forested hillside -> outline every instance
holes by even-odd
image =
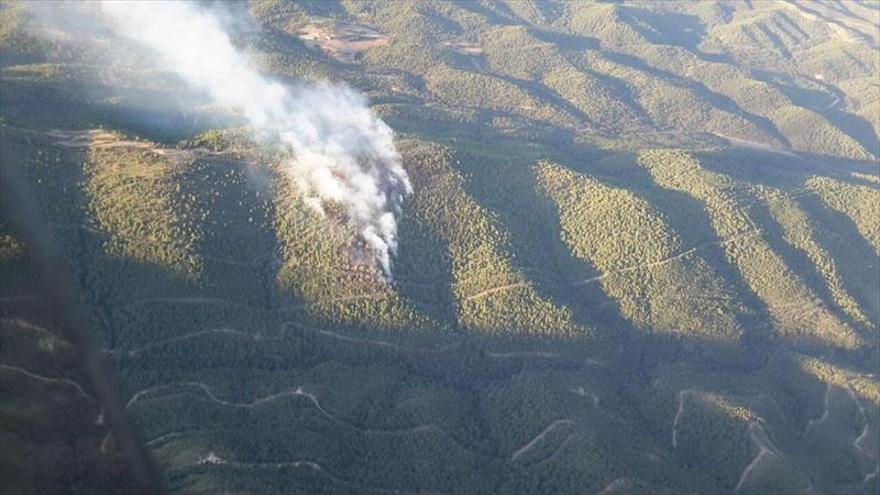
[[[171,493],[739,493],[880,494],[880,49],[880,4],[871,0],[650,2],[522,0],[322,1],[251,0],[230,13],[247,19],[231,28],[235,44],[255,59],[261,72],[291,86],[330,79],[367,94],[371,109],[391,127],[413,188],[398,216],[399,244],[391,278],[383,275],[339,211],[314,212],[276,150],[262,146],[233,109],[219,108],[171,75],[143,65],[137,47],[107,42],[101,31],[40,24],[36,11],[18,2],[0,2],[0,161],[21,171],[81,287],[83,301],[133,417]],[[0,481],[4,493],[117,493],[130,489],[126,468],[78,355],[35,280],[25,247],[4,217],[0,227]]]

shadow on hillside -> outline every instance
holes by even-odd
[[[402,298],[411,304],[416,309],[442,324],[455,327],[457,323],[455,299],[452,289],[454,281],[449,260],[448,247],[443,240],[430,234],[424,226],[409,216],[404,216],[399,224],[399,248],[394,267],[396,280],[393,285]]]
[[[622,336],[622,331],[631,327],[620,314],[616,302],[606,296],[598,284],[590,284],[583,289],[573,290],[569,287],[572,282],[593,277],[599,274],[595,267],[573,256],[569,247],[564,243],[557,209],[551,200],[540,193],[532,167],[536,162],[522,160],[517,153],[510,153],[508,162],[470,152],[463,161],[461,169],[473,177],[465,185],[467,192],[480,206],[493,213],[500,221],[502,230],[510,234],[511,263],[533,284],[538,294],[562,307],[569,308],[577,321],[613,341]],[[497,182],[499,177],[505,178],[502,183]]]
[[[845,104],[846,94],[832,84],[812,78],[806,78],[811,85],[820,86],[823,90],[805,87],[797,84],[795,79],[787,74],[763,70],[751,70],[751,76],[774,87],[786,96],[797,106],[811,110],[819,114],[830,122],[835,127],[858,143],[866,150],[876,156],[880,155],[880,140],[871,122],[861,116],[846,112],[843,108]]]
[[[671,72],[651,66],[639,57],[617,52],[603,52],[604,56],[609,60],[634,70],[642,72],[678,87],[691,90],[699,97],[704,100],[714,108],[739,116],[749,122],[785,147],[790,147],[789,141],[779,130],[771,120],[745,110],[730,97],[712,90],[702,83],[694,79],[685,79]]]
[[[6,419],[0,423],[0,436],[3,440],[3,468],[0,472],[0,482],[7,493],[135,493],[138,489],[130,474],[125,457],[119,450],[105,452],[100,449],[101,441],[110,430],[105,424],[95,424],[103,409],[97,400],[79,349],[66,345],[68,334],[65,324],[57,320],[54,306],[42,297],[37,304],[4,301],[0,302],[0,314],[4,319],[0,333],[0,386],[3,396],[0,412]],[[33,265],[28,261],[15,260],[17,267],[33,275]],[[9,269],[7,262],[0,262],[0,278],[5,279]],[[46,352],[46,343],[59,345],[51,352]],[[42,328],[46,331],[34,334],[34,328]],[[7,296],[4,285],[0,298]],[[64,377],[64,382],[54,377]]]
[[[813,221],[815,225],[816,240],[830,255],[846,291],[866,314],[867,318],[876,326],[880,326],[880,272],[880,267],[877,263],[877,255],[869,243],[859,232],[851,218],[826,206],[816,195],[805,195],[797,199],[799,204]]]
[[[722,280],[725,287],[729,287],[746,306],[748,311],[738,313],[737,320],[744,332],[742,343],[748,347],[762,345],[770,336],[770,329],[766,323],[770,318],[768,307],[753,291],[737,267],[730,262],[703,204],[698,200],[682,192],[664,188],[656,184],[648,171],[637,164],[636,154],[623,153],[614,158],[611,166],[603,165],[596,167],[586,164],[581,165],[573,170],[591,175],[610,186],[626,190],[644,199],[661,213],[673,231],[681,236],[686,247],[702,245],[699,254]],[[604,163],[610,163],[610,156]]]
[[[734,63],[733,57],[726,53],[705,53],[698,47],[706,36],[706,29],[704,24],[698,16],[671,12],[663,12],[651,11],[628,6],[619,9],[621,20],[635,30],[652,44],[676,46],[685,48],[704,62],[717,63]]]
[[[740,371],[760,367],[766,358],[765,348],[769,337],[767,325],[760,318],[769,318],[767,308],[751,292],[735,268],[730,266],[721,248],[709,249],[702,256],[714,267],[722,266],[719,275],[744,298],[751,311],[737,316],[745,333],[742,344],[711,342],[698,338],[648,333],[638,330],[621,314],[618,302],[607,295],[598,282],[573,291],[570,282],[599,275],[597,270],[584,260],[573,256],[569,247],[564,243],[555,204],[539,192],[530,162],[513,159],[505,165],[498,163],[492,165],[477,155],[472,155],[475,160],[465,171],[473,175],[466,189],[483,207],[495,213],[505,231],[510,233],[511,262],[525,274],[541,296],[571,310],[579,323],[595,328],[617,349],[608,351],[624,356],[636,352],[638,357],[626,356],[640,363],[636,368],[646,377],[654,363],[674,358],[689,359],[702,365]],[[690,211],[688,219],[681,219],[672,226],[682,232],[693,232],[694,218],[702,218],[702,241],[717,239],[699,202],[671,193],[652,194],[652,200],[661,195],[665,201],[664,213],[675,219],[684,204]],[[504,166],[504,185],[497,184],[498,166]],[[572,157],[548,156],[548,158],[564,164]],[[573,168],[576,172],[585,172],[586,163]],[[624,179],[618,185],[630,190]]]
[[[195,248],[202,259],[203,269],[198,281],[202,291],[254,306],[267,308],[285,298],[271,290],[276,276],[275,255],[279,244],[276,235],[271,171],[258,165],[211,158],[201,158],[174,174],[173,180],[178,185],[181,198],[188,198],[194,203],[186,214],[195,219],[183,219],[196,222],[202,233],[199,243]],[[232,293],[227,285],[229,280],[235,280],[238,285],[247,289]]]
[[[173,143],[212,128],[241,125],[241,119],[218,110],[192,110],[207,101],[203,96],[178,88],[151,90],[111,85],[90,81],[67,80],[46,82],[25,79],[15,80],[4,77],[2,81],[3,90],[0,94],[0,114],[8,123],[35,128],[64,128],[83,129],[107,127],[138,135],[159,142]]]
[[[103,312],[106,295],[101,290],[103,286],[93,288],[88,286],[94,282],[95,272],[89,267],[94,259],[103,255],[104,234],[92,231],[93,225],[88,216],[88,197],[80,186],[86,179],[81,166],[87,161],[86,148],[68,148],[57,145],[54,140],[41,133],[26,129],[2,125],[0,129],[0,160],[3,166],[20,167],[32,200],[41,205],[43,214],[50,218],[49,226],[57,246],[70,263],[71,274],[81,286],[89,289],[84,291],[84,302],[97,306],[98,311],[89,310],[95,318],[95,333],[99,335],[99,339],[111,345],[114,339],[112,328]],[[4,282],[18,282],[18,272],[8,279],[4,276]]]
[[[756,201],[750,209],[750,217],[761,230],[763,238],[782,261],[783,265],[815,295],[834,315],[848,323],[853,323],[851,319],[836,302],[827,281],[810,258],[807,253],[789,243],[785,238],[785,233],[778,220],[774,218],[768,206],[764,202]]]
[[[644,454],[631,446],[652,445],[663,458],[677,459],[679,454],[668,445],[676,389],[655,391],[652,381],[671,367],[694,379],[686,385],[730,395],[730,388],[707,377],[707,372],[732,373],[728,380],[766,378],[758,391],[782,402],[792,426],[822,415],[822,385],[792,361],[775,358],[787,352],[773,345],[749,347],[749,366],[733,365],[719,357],[741,354],[742,344],[698,341],[632,331],[614,307],[603,331],[615,333],[612,345],[601,348],[573,345],[572,339],[547,337],[539,348],[557,351],[558,355],[501,358],[490,352],[507,348],[513,339],[534,345],[532,338],[500,337],[462,333],[458,344],[441,349],[399,344],[392,335],[369,341],[369,328],[339,336],[297,326],[295,321],[269,334],[271,323],[281,325],[269,306],[243,312],[238,306],[172,307],[162,303],[147,306],[132,319],[119,318],[117,303],[133,296],[228,297],[236,303],[249,300],[253,281],[264,277],[258,269],[249,281],[239,272],[227,273],[219,266],[205,268],[205,280],[191,283],[180,279],[161,266],[103,259],[101,240],[86,232],[84,240],[65,243],[83,270],[80,279],[91,302],[112,296],[114,304],[99,325],[112,325],[119,341],[155,344],[139,352],[116,354],[113,360],[127,399],[146,387],[204,380],[217,398],[193,386],[147,396],[130,412],[154,439],[174,433],[172,450],[201,453],[218,445],[240,462],[276,462],[309,457],[348,478],[369,468],[398,483],[388,465],[407,468],[429,464],[439,450],[448,452],[444,462],[451,469],[466,468],[475,478],[483,469],[503,475],[512,488],[552,486],[558,472],[511,466],[508,434],[531,439],[545,425],[534,418],[567,418],[573,409],[589,412],[577,417],[592,450],[602,450],[622,465],[640,462]],[[503,163],[474,163],[469,191],[486,208],[495,212],[510,235],[515,264],[529,276],[531,267],[548,267],[553,278],[530,277],[543,297],[571,309],[584,304],[581,298],[562,289],[572,275],[594,275],[595,269],[572,255],[559,236],[561,228],[552,202],[538,193],[531,161],[516,158],[513,148],[503,174],[493,174]],[[185,176],[192,183],[184,194],[196,194],[197,204],[218,209],[203,220],[210,245],[200,246],[202,254],[231,257],[272,241],[259,235],[242,210],[235,213],[237,202],[254,194],[245,185],[228,179],[226,167],[209,164],[203,179]],[[209,481],[215,470],[164,460],[171,485],[192,472]],[[681,466],[677,473],[645,471],[659,487],[698,474],[693,466]],[[317,398],[291,396],[270,405],[250,407],[249,402],[304,386]],[[566,380],[590,384],[606,394],[598,404],[564,387]],[[43,420],[73,425],[80,409],[66,408],[67,418],[49,416]],[[191,335],[219,322],[231,331]],[[574,455],[558,439],[558,456],[566,461]],[[787,435],[790,429],[771,420],[774,435]],[[447,486],[448,478],[428,478],[431,488]],[[598,288],[593,301],[611,301]],[[660,409],[646,408],[644,400],[652,397]],[[256,479],[264,487],[275,478],[267,475]],[[59,438],[54,431],[42,428],[43,437]],[[411,431],[427,423],[438,430]],[[2,313],[17,316],[4,301]],[[437,256],[446,249],[440,244],[431,249]],[[541,387],[519,386],[531,379]],[[376,455],[350,455],[354,449]],[[499,175],[510,182],[498,188]],[[619,182],[631,171],[621,168]],[[578,172],[589,165],[578,159]],[[175,328],[163,334],[160,328],[171,325]],[[399,394],[408,385],[416,392]],[[6,401],[22,397],[15,391]],[[669,208],[678,201],[670,194]]]
[[[644,456],[635,446],[649,446],[662,457],[674,459],[679,455],[668,443],[677,387],[691,386],[726,396],[740,392],[724,384],[739,380],[765,384],[755,392],[771,397],[794,415],[768,417],[778,445],[799,445],[791,430],[822,414],[822,384],[789,360],[769,358],[765,369],[752,373],[727,376],[717,384],[707,374],[729,372],[700,360],[698,349],[660,357],[656,347],[679,348],[680,343],[663,336],[642,336],[628,348],[602,355],[608,365],[600,367],[572,361],[531,359],[501,360],[488,357],[479,347],[502,339],[482,338],[443,354],[401,350],[354,340],[342,340],[309,334],[292,339],[253,341],[220,334],[214,338],[178,342],[134,358],[122,357],[116,364],[129,398],[140,388],[190,381],[204,381],[222,401],[245,403],[305,382],[320,404],[320,411],[306,398],[291,398],[257,408],[228,407],[193,387],[156,393],[130,412],[154,438],[185,432],[166,445],[201,451],[218,445],[240,462],[276,462],[307,457],[347,477],[361,469],[424,463],[436,458],[436,449],[452,452],[445,463],[454,465],[462,457],[472,463],[471,473],[487,469],[511,478],[514,487],[535,486],[523,480],[541,479],[545,470],[512,468],[508,462],[511,449],[502,448],[512,433],[530,439],[535,433],[518,429],[545,427],[534,419],[544,416],[567,418],[577,408],[578,430],[589,437],[591,450],[599,449],[626,466]],[[587,383],[603,396],[598,409],[560,386],[568,380]],[[655,370],[658,363],[674,362],[675,370],[694,379],[655,390],[650,379],[662,377],[667,365]],[[533,405],[544,396],[554,399],[533,407],[514,409],[519,418],[506,418],[506,404]],[[191,468],[163,458],[163,467],[179,478]],[[644,471],[658,487],[670,482],[670,473]],[[693,477],[698,467],[684,466],[671,477]],[[376,480],[399,487],[400,480],[388,471]],[[429,420],[438,430],[406,433]],[[357,452],[370,452],[376,455],[347,457],[353,444]],[[264,486],[276,477],[267,474],[254,480]],[[406,414],[410,410],[432,412],[425,418]],[[565,339],[552,339],[554,347],[571,346]],[[575,454],[563,448],[558,455],[564,460]],[[200,469],[201,479],[211,479],[213,472]],[[731,346],[718,346],[712,354],[728,352]],[[763,402],[747,406],[763,414]],[[651,406],[662,405],[659,411],[644,404],[654,394]],[[79,417],[79,410],[67,408],[68,416]],[[518,384],[543,384],[541,390]],[[632,376],[647,368],[641,381]],[[444,480],[430,478],[434,489]],[[44,434],[56,439],[59,434],[52,430]],[[547,439],[561,446],[565,439]],[[316,486],[297,477],[297,483]],[[408,387],[417,394],[401,394]],[[20,397],[16,390],[7,401]],[[49,417],[50,424],[63,420]],[[282,478],[288,490],[290,479]]]
[[[880,293],[871,279],[871,273],[865,271],[865,263],[876,258],[875,252],[849,217],[824,205],[820,198],[811,192],[802,192],[794,197],[795,203],[803,208],[809,219],[813,220],[815,240],[833,259],[841,280],[848,294],[853,297],[871,321],[877,322]],[[877,189],[877,183],[843,174],[829,164],[816,162],[809,158],[794,159],[776,154],[750,150],[725,151],[699,154],[702,166],[713,172],[729,176],[744,183],[762,185],[787,191],[798,191],[804,188],[804,182],[813,176],[823,176],[851,184]],[[786,241],[781,227],[764,204],[755,203],[750,216],[759,224],[765,239],[782,260],[828,307],[837,309],[837,315],[848,319],[833,300],[827,282],[806,254],[792,246]],[[844,169],[864,170],[862,162],[835,160]],[[859,360],[859,353],[837,350],[852,359]],[[874,274],[880,273],[875,265]]]
[[[498,3],[494,5],[495,8],[504,11],[508,18],[503,18],[495,11],[485,6],[480,3],[469,0],[451,0],[455,6],[472,13],[485,17],[491,24],[501,26],[514,24],[513,17],[515,17],[508,7],[502,3]]]
[[[622,116],[615,117],[622,120],[627,120],[623,126],[618,126],[615,131],[638,129],[644,126],[652,126],[653,124],[649,113],[641,104],[633,90],[625,79],[595,71],[587,64],[577,58],[573,58],[568,61],[577,68],[577,70],[585,75],[589,78],[598,81],[602,87],[607,89],[610,96],[619,102],[629,110],[635,118],[635,121],[630,122]]]
[[[570,115],[579,121],[580,126],[584,124],[595,127],[595,122],[586,113],[539,82],[521,79],[497,73],[492,73],[493,77],[497,78],[517,87],[526,93],[545,101],[554,107]]]
[[[576,35],[553,31],[541,30],[535,30],[530,33],[543,42],[551,43],[556,47],[563,50],[583,51],[586,50],[596,50],[600,49],[600,43],[598,39],[591,37]]]
[[[703,167],[710,171],[726,175],[747,183],[760,184],[783,189],[801,187],[806,180],[813,176],[826,177],[850,184],[864,186],[874,189],[878,188],[878,183],[851,175],[857,173],[872,175],[878,178],[876,164],[871,162],[849,160],[819,155],[800,153],[795,156],[744,148],[730,148],[722,150],[698,153]]]

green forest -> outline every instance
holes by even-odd
[[[169,493],[316,493],[871,494],[880,492],[880,84],[880,4],[859,0],[662,2],[425,0],[417,2],[248,0],[231,9],[248,20],[231,39],[269,78],[289,86],[325,81],[344,83],[367,96],[371,111],[389,125],[412,188],[397,216],[399,245],[390,278],[365,256],[361,240],[338,205],[318,214],[287,167],[288,155],[264,143],[239,112],[217,107],[171,75],[143,64],[137,48],[109,49],[106,38],[37,25],[39,12],[22,2],[0,1],[0,165],[19,170],[77,283],[82,302],[135,425]],[[0,214],[0,440],[0,486],[9,494],[132,492],[132,479],[80,354],[35,276],[35,262],[9,220]]]

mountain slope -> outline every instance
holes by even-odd
[[[391,126],[413,188],[398,216],[400,245],[387,280],[336,205],[319,214],[305,201],[280,152],[252,135],[235,111],[215,107],[173,77],[141,62],[137,47],[110,48],[105,33],[46,33],[21,4],[0,3],[0,161],[21,170],[82,289],[82,298],[133,417],[171,492],[348,493],[875,493],[879,479],[880,175],[878,168],[878,7],[870,2],[456,2],[299,2],[249,1],[250,24],[232,37],[266,73],[288,84],[329,79],[346,82],[369,96],[373,110]],[[16,493],[78,491],[113,492],[126,482],[122,460],[62,325],[52,320],[21,243],[7,221],[0,224],[0,375],[2,382],[3,485]]]

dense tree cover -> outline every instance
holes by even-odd
[[[848,216],[861,234],[874,248],[876,252],[880,255],[880,213],[878,203],[880,199],[880,193],[874,185],[845,182],[826,177],[814,177],[807,182],[807,186],[818,194],[828,206]]]
[[[206,214],[193,209],[194,197],[175,197],[181,186],[172,180],[173,166],[153,151],[135,144],[107,147],[98,144],[90,148],[87,164],[84,168],[87,184],[85,189],[89,199],[91,213],[99,229],[110,235],[105,244],[106,253],[112,257],[126,258],[140,263],[154,263],[184,274],[197,274],[201,267],[201,259],[193,252],[201,234],[193,225],[196,218]]]
[[[725,339],[738,338],[741,330],[736,319],[738,302],[730,298],[730,290],[692,246],[686,246],[659,213],[645,200],[626,190],[609,187],[587,176],[574,173],[557,165],[546,163],[539,165],[539,175],[542,186],[558,205],[563,238],[576,256],[586,259],[599,270],[600,275],[573,284],[601,282],[606,292],[618,301],[621,312],[630,320],[645,328],[696,335],[709,339]]]
[[[250,1],[257,30],[235,36],[263,71],[285,80],[342,80],[370,95],[374,110],[392,125],[415,190],[403,205],[393,283],[384,280],[334,204],[322,218],[304,202],[276,149],[262,147],[234,115],[212,108],[146,112],[142,102],[177,95],[179,81],[105,67],[91,42],[43,42],[24,27],[28,13],[14,4],[0,4],[1,159],[21,166],[84,290],[84,302],[137,421],[172,492],[346,493],[401,492],[496,493],[871,493],[880,433],[876,288],[880,233],[877,171],[860,162],[876,150],[876,51],[857,36],[871,7],[852,3],[850,14],[816,2],[813,14],[773,2],[398,2]],[[11,492],[121,492],[125,474],[96,402],[77,391],[91,392],[75,353],[39,302],[20,244],[5,223],[0,225],[0,358],[3,487]],[[296,33],[308,23],[368,25],[390,39],[345,62],[305,45]],[[658,142],[683,149],[652,151]],[[840,30],[820,18],[842,18]]]
[[[650,171],[660,186],[685,192],[704,202],[719,239],[741,239],[741,241],[724,243],[724,251],[775,320],[777,329],[784,338],[790,338],[808,345],[812,342],[852,349],[864,345],[853,329],[827,308],[796,272],[791,269],[767,241],[770,226],[758,224],[759,208],[755,205],[745,184],[739,184],[729,177],[704,170],[696,159],[687,153],[675,151],[644,152],[638,161]]]
[[[815,153],[823,153],[832,148],[837,148],[843,156],[861,159],[870,159],[872,155],[871,151],[866,150],[855,140],[824,120],[821,116],[811,110],[790,106],[786,106],[768,115],[785,135],[789,137],[789,141],[793,147]]]
[[[550,71],[566,64],[566,62],[553,43],[536,38],[523,26],[504,26],[484,33],[481,45],[490,68],[495,71],[510,77],[522,80],[537,80]]]
[[[871,16],[863,6],[854,7],[839,26],[822,22],[822,16],[842,15],[838,12],[817,14],[782,5],[682,7],[644,2],[622,5],[586,2],[518,2],[468,5],[438,0],[405,6],[368,2],[285,2],[251,1],[250,12],[269,30],[262,36],[245,35],[237,40],[255,52],[260,66],[279,76],[353,81],[359,87],[365,75],[358,68],[309,49],[297,38],[297,30],[310,22],[360,22],[389,37],[391,42],[369,48],[356,57],[371,72],[424,79],[433,85],[418,84],[412,96],[422,103],[438,103],[447,107],[474,106],[473,95],[491,88],[502,97],[478,98],[480,108],[512,114],[517,119],[546,121],[573,130],[588,128],[601,134],[620,136],[643,131],[710,132],[817,153],[858,158],[872,157],[877,145],[872,88],[867,82],[880,69],[868,43],[849,43],[847,38],[864,39],[864,16]],[[4,52],[29,62],[85,61],[100,50],[78,39],[77,53],[63,53],[66,44],[53,41],[53,47],[26,49],[15,44],[30,37],[23,28],[28,15],[20,7],[4,6],[4,37],[12,49]],[[78,111],[97,110],[106,118],[126,120],[106,104],[94,100]],[[48,82],[71,70],[55,64]],[[606,116],[635,112],[617,125]],[[27,91],[32,78],[25,77],[26,85],[14,88],[16,95]],[[470,43],[475,52],[461,53],[459,42]],[[5,67],[8,76],[28,66]],[[82,66],[92,76],[101,68]],[[383,97],[396,91],[390,88],[374,96]],[[862,26],[846,35],[852,24]]]
[[[555,124],[572,125],[575,121],[566,112],[542,102],[518,85],[497,77],[463,71],[449,67],[437,66],[425,74],[427,88],[443,102],[454,107],[473,107],[497,111],[509,112],[529,118],[551,122]]]
[[[3,398],[0,404],[0,437],[4,446],[0,455],[0,480],[5,493],[110,493],[134,490],[124,459],[118,452],[100,452],[100,442],[109,429],[102,419],[101,409],[79,359],[79,352],[64,336],[64,328],[52,318],[50,310],[40,300],[27,261],[17,258],[13,269],[5,259],[0,262],[3,277],[0,281],[0,298],[3,302],[0,317],[0,392]]]
[[[380,331],[396,327],[417,334],[445,324],[468,329],[553,329],[558,337],[567,323],[541,323],[547,310],[516,293],[532,291],[540,272],[519,270],[511,251],[521,228],[493,209],[509,200],[482,206],[474,198],[487,199],[482,182],[465,171],[501,166],[496,157],[413,140],[400,144],[417,188],[402,219],[403,230],[440,250],[402,250],[396,286],[388,287],[368,268],[353,268],[342,223],[331,224],[334,234],[297,200],[292,184],[271,180],[278,187],[274,204],[265,203],[237,168],[204,161],[187,164],[181,194],[207,215],[198,218],[199,231],[213,239],[192,244],[206,261],[195,282],[147,274],[165,270],[160,263],[140,264],[141,282],[109,282],[125,264],[108,264],[101,237],[82,236],[71,252],[92,253],[89,283],[143,295],[113,306],[107,315],[107,340],[133,402],[132,408],[177,487],[233,480],[240,484],[254,474],[253,486],[290,483],[296,459],[309,459],[335,478],[294,476],[295,482],[336,492],[346,487],[397,486],[413,489],[442,485],[455,492],[485,485],[489,489],[604,487],[621,479],[668,487],[712,486],[729,490],[760,451],[749,428],[755,422],[773,431],[772,442],[801,435],[788,424],[822,416],[822,386],[794,389],[798,400],[817,403],[808,417],[798,406],[779,414],[745,397],[777,393],[768,379],[745,395],[727,382],[668,384],[659,395],[639,387],[650,422],[622,439],[613,416],[635,425],[643,421],[629,416],[621,390],[586,363],[572,373],[553,347],[545,351],[492,350],[476,356],[453,347],[445,360],[425,359],[434,344],[421,337],[396,349]],[[536,187],[557,205],[562,239],[575,256],[588,258],[601,272],[630,269],[630,261],[662,261],[686,250],[695,236],[650,203],[663,195],[649,188],[634,192],[618,186],[614,177],[599,178],[527,157],[507,164],[534,171],[537,182],[507,187]],[[768,214],[779,220],[781,236],[815,264],[821,280],[834,281],[833,271],[822,270],[822,247],[802,222],[786,218],[805,214],[780,191],[764,186],[751,189],[731,176],[709,172],[686,155],[646,154],[641,159],[661,188],[673,184],[668,177],[689,177],[695,192],[704,187],[766,201]],[[638,286],[650,300],[651,290],[692,285],[704,290],[720,281],[699,265],[664,263],[654,269],[632,271],[601,281],[607,295],[621,302],[640,300],[624,292]],[[450,281],[450,297],[433,301],[435,321],[421,328],[415,319],[397,319],[401,310],[383,303],[321,302],[321,297],[347,297],[352,289],[376,287],[391,301],[412,301],[410,314],[425,321],[419,293],[405,284],[436,279],[421,268]],[[700,389],[700,398],[689,397],[679,419],[681,448],[671,449],[690,463],[692,471],[650,470],[624,453],[647,441],[643,449],[665,450],[681,390]],[[662,296],[645,318],[621,305],[624,316],[639,326],[659,331],[670,317],[669,328],[688,329],[686,322],[715,307],[664,306]],[[447,466],[482,474],[462,484],[441,472],[396,472],[405,459],[430,454]],[[789,473],[777,487],[801,486],[801,470],[822,460],[768,461],[761,469]],[[870,464],[850,462],[852,445],[828,451],[847,480],[870,472]],[[254,249],[272,249],[278,242],[278,260],[235,271]],[[470,307],[464,303],[471,292],[522,283],[527,285],[494,293],[492,306],[477,298]],[[831,424],[859,436],[867,420],[852,412]],[[3,344],[14,355],[26,356],[54,339],[42,343],[26,339]],[[408,372],[423,378],[399,398],[386,395]],[[35,356],[24,363],[54,374],[66,369],[65,364]],[[841,381],[832,374],[820,379],[871,392],[877,381]],[[283,322],[304,315],[333,333],[323,333]],[[251,441],[269,430],[287,432],[298,441]],[[209,451],[232,464],[206,468],[197,464]],[[341,443],[324,454],[305,448],[320,439]],[[551,372],[521,372],[522,363],[541,359]],[[794,363],[783,369],[787,376],[814,372]],[[715,215],[710,199],[725,195],[702,193],[710,219]],[[642,243],[627,242],[619,236],[639,231]],[[720,234],[731,234],[723,220],[711,221]],[[146,223],[145,232],[162,231],[162,223]],[[768,486],[763,475],[743,487]],[[502,460],[523,468],[507,475]],[[326,367],[326,358],[353,364]],[[502,313],[505,304],[514,314],[511,324]],[[324,284],[313,282],[322,269],[327,273]],[[353,454],[342,454],[341,445],[356,446]],[[380,459],[378,464],[355,462],[346,459]],[[749,217],[765,226],[767,220],[754,212]],[[483,314],[487,327],[470,324]],[[22,330],[14,324],[9,329],[14,339]],[[143,280],[159,285],[144,292]],[[607,423],[608,435],[592,429]],[[107,297],[105,289],[93,291],[96,298]],[[845,391],[830,400],[847,401]],[[822,441],[817,432],[804,442]],[[391,456],[391,452],[411,452],[407,457]],[[141,184],[157,188],[148,176]],[[716,473],[711,481],[697,473]],[[724,328],[706,325],[693,331]],[[90,214],[87,200],[79,207]]]
[[[786,243],[807,257],[809,261],[801,259],[801,264],[812,264],[819,277],[815,277],[814,286],[827,285],[819,291],[830,293],[828,299],[856,322],[872,327],[873,326],[856,301],[847,291],[834,259],[820,244],[816,231],[820,227],[812,222],[805,211],[788,196],[778,191],[767,191],[767,203],[769,211],[780,225]],[[806,276],[812,271],[809,267],[805,268],[793,267]]]
[[[578,70],[574,65],[560,64],[544,73],[543,84],[582,112],[584,119],[603,133],[612,133],[616,130],[628,131],[638,128],[646,119],[644,112],[637,104],[629,103],[623,98],[619,98],[618,94],[624,91],[619,84],[614,84],[617,80],[609,76]]]
[[[591,331],[576,324],[568,309],[558,307],[538,293],[520,270],[514,266],[510,246],[510,240],[500,228],[496,217],[469,197],[464,188],[464,176],[452,166],[465,158],[458,158],[447,150],[434,144],[406,145],[407,157],[415,170],[414,177],[416,193],[407,209],[425,229],[446,246],[451,290],[458,312],[458,323],[461,327],[494,333],[509,331],[544,334],[582,335]]]

